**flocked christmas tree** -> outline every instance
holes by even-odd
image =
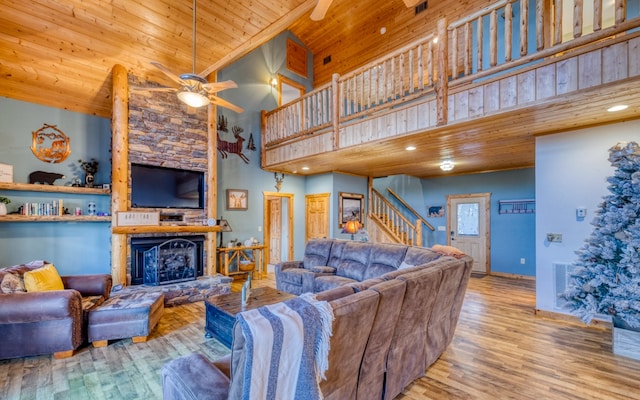
[[[598,314],[607,314],[619,318],[634,328],[640,327],[640,148],[636,142],[618,144],[609,150],[609,160],[616,169],[613,176],[607,178],[609,194],[603,198],[592,224],[595,228],[583,247],[577,252],[578,258],[569,288],[564,295],[574,315],[579,316],[585,323],[589,323]]]

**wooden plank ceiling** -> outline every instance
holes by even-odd
[[[197,58],[194,66],[192,58],[192,1],[186,0],[1,0],[0,25],[0,96],[105,117],[111,116],[111,70],[114,64],[122,64],[138,77],[168,85],[173,83],[149,63],[156,60],[177,73],[221,69],[288,28],[306,44],[314,55],[315,85],[329,81],[332,73],[345,73],[425,34],[433,32],[438,18],[445,16],[451,21],[491,4],[488,0],[447,1],[429,2],[428,10],[417,15],[400,0],[334,0],[323,21],[311,21],[309,15],[317,0],[199,0],[197,4]],[[513,129],[513,123],[507,118],[480,125],[464,144],[446,139],[463,127],[442,130],[440,136],[423,140],[425,154],[451,153],[457,160],[463,158],[469,167],[457,170],[461,173],[533,166],[534,131],[528,130],[515,138],[511,146],[499,140],[504,129]],[[363,148],[342,156],[317,159],[330,170],[378,176],[396,173],[411,173],[417,176],[433,176],[434,171],[418,167],[423,165],[385,149],[383,156],[367,157],[367,149]],[[452,143],[458,143],[459,150],[454,154]],[[536,117],[517,116],[524,121]],[[331,56],[331,62],[324,64],[326,56]],[[546,131],[553,126],[545,125]]]

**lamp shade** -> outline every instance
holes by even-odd
[[[351,220],[344,223],[342,233],[347,233],[353,235],[359,231],[361,227],[361,225],[359,221],[355,220]]]
[[[193,92],[188,90],[180,90],[177,95],[180,100],[184,103],[190,106],[195,108],[204,106],[209,104],[210,102],[207,96],[197,92]]]

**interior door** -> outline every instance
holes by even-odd
[[[489,256],[490,228],[490,193],[482,193],[480,194],[454,195],[447,197],[448,231],[449,231],[448,244],[461,250],[474,259],[473,272],[490,273]]]
[[[330,210],[329,206],[330,202],[330,193],[325,193],[321,194],[305,195],[306,229],[306,241],[312,238],[326,238],[330,237],[329,232],[329,222]]]
[[[282,261],[282,248],[281,244],[282,240],[282,197],[268,198],[269,220],[271,221],[269,229],[270,230],[269,241],[269,246],[270,250],[269,255],[269,264],[276,264]]]

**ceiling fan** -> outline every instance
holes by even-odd
[[[331,4],[332,4],[333,0],[318,0],[315,7],[310,16],[310,19],[314,21],[319,21],[323,19],[327,11]],[[403,0],[407,8],[413,7],[425,0]]]
[[[150,63],[157,68],[181,87],[177,88],[164,87],[152,88],[137,88],[138,90],[151,91],[175,91],[179,100],[191,107],[202,107],[210,103],[227,108],[238,113],[243,113],[243,109],[215,95],[216,92],[231,88],[237,88],[237,84],[231,80],[220,82],[209,82],[202,76],[195,73],[196,61],[196,0],[193,0],[193,46],[192,50],[193,56],[193,72],[176,75],[161,63],[154,61]]]

